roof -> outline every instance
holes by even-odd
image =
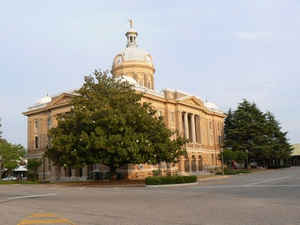
[[[291,155],[292,156],[300,156],[300,143],[298,144],[294,144],[293,147],[294,149]]]

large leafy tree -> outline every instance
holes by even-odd
[[[113,173],[119,168],[129,163],[138,164],[143,163],[156,164],[162,161],[169,162],[175,162],[185,151],[183,147],[186,141],[165,127],[162,117],[158,118],[155,110],[147,103],[141,104],[142,94],[138,94],[127,82],[123,82],[113,79],[104,72],[96,71],[92,75],[85,77],[85,81],[83,85],[76,93],[72,100],[73,107],[70,112],[60,116],[58,120],[58,127],[50,129],[50,137],[51,143],[46,155],[57,164],[72,167],[80,167],[91,164],[100,163],[108,166]]]
[[[247,152],[249,159],[259,160],[286,159],[289,157],[291,151],[291,147],[286,137],[287,133],[283,132],[278,122],[270,112],[264,113],[258,109],[255,103],[251,103],[244,99],[238,106],[238,108],[233,112],[229,109],[228,115],[225,121],[224,134],[225,138],[224,143],[225,148],[235,151]]]
[[[13,169],[17,168],[18,164],[19,165],[23,158],[25,154],[25,149],[20,145],[16,145],[6,142],[8,141],[3,141],[1,142],[0,143],[0,153],[2,164],[3,167],[7,169],[9,174],[10,174]]]

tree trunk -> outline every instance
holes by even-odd
[[[117,180],[117,171],[116,173],[117,168],[113,167],[110,167],[110,171],[112,175],[111,178],[111,180]]]

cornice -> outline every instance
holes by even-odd
[[[113,67],[111,71],[113,74],[113,71],[121,70],[123,69],[136,67],[137,69],[137,67],[144,68],[152,70],[153,73],[155,73],[155,68],[152,66],[146,63],[145,63],[138,61],[126,61],[119,65]]]

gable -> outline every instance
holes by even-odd
[[[203,106],[203,102],[202,101],[198,99],[193,96],[190,96],[190,97],[180,100],[179,102],[189,105]]]
[[[60,105],[68,104],[71,100],[72,96],[71,94],[64,93],[60,95],[53,99],[53,100],[49,106],[53,106]]]

